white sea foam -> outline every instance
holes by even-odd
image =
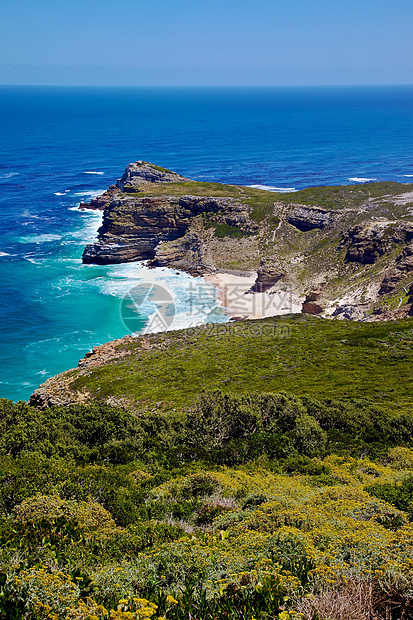
[[[272,186],[262,185],[249,185],[248,187],[260,189],[273,192],[282,193],[287,193],[299,191],[294,187],[290,188],[284,188]]]
[[[50,242],[54,241],[58,241],[62,239],[62,235],[52,234],[39,234],[41,235],[32,234],[18,239],[19,243],[27,244],[28,243],[35,243],[37,244]]]
[[[98,286],[101,293],[115,297],[120,300],[136,286],[145,283],[156,283],[167,289],[173,297],[175,307],[174,318],[168,330],[175,330],[211,322],[227,322],[229,318],[222,307],[216,288],[201,277],[196,278],[185,273],[168,268],[148,268],[140,262],[106,266],[108,276],[96,278],[93,283]],[[153,317],[153,304],[149,301],[140,308],[140,314],[150,322]],[[165,328],[160,326],[160,332]]]
[[[54,195],[59,196],[64,196],[65,194],[65,192],[55,192]]]
[[[350,178],[348,178],[348,181],[363,183],[374,181],[377,181],[377,179],[375,178],[354,177]]]
[[[413,177],[413,174],[404,174],[406,175],[402,175],[405,177]]]
[[[79,192],[74,193],[74,196],[81,196],[79,197],[86,196],[93,198],[102,195],[105,191],[105,189],[101,189],[97,190],[87,190]]]
[[[101,175],[104,175],[105,173],[101,171],[84,171],[83,174]]]
[[[82,259],[80,258],[64,258],[58,257],[60,258],[54,258],[53,261],[55,262],[62,263],[70,263],[74,265],[81,265],[82,263]]]
[[[0,173],[0,179],[4,179],[5,180],[10,178],[19,174],[20,173],[14,172],[9,172],[7,173]]]
[[[84,243],[89,243],[95,241],[97,236],[97,232],[101,225],[103,212],[95,210],[89,209],[80,210],[76,207],[71,207],[69,210],[77,211],[83,220],[84,226],[77,230],[71,232],[68,236],[73,239],[80,240]]]
[[[24,259],[33,264],[34,264],[38,265],[43,264],[44,261],[41,260],[37,260],[30,257],[24,257]]]

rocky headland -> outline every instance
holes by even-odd
[[[128,165],[122,177],[101,196],[79,207],[103,210],[103,218],[97,241],[85,248],[83,259],[84,263],[109,264],[145,260],[152,266],[167,266],[197,275],[224,273],[256,273],[255,283],[245,291],[254,294],[277,292],[280,287],[290,287],[302,303],[302,312],[345,319],[384,320],[412,315],[413,294],[413,185],[389,182],[347,186],[310,188],[289,194],[279,194],[255,188],[193,181],[177,173],[143,161],[138,161]]]

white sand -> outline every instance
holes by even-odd
[[[299,298],[290,288],[281,289],[275,287],[269,291],[264,293],[248,293],[256,279],[256,273],[254,272],[241,276],[224,272],[220,272],[203,276],[205,281],[217,287],[219,298],[223,306],[231,316],[256,319],[292,313],[301,313],[302,303],[303,299]]]

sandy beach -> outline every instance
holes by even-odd
[[[205,281],[215,286],[218,292],[218,298],[231,317],[240,317],[252,319],[257,319],[292,313],[301,313],[303,299],[295,294],[291,288],[275,288],[263,293],[248,293],[256,280],[256,272],[251,272],[239,275],[227,272],[220,272],[204,276]]]

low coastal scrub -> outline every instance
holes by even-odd
[[[170,415],[192,405],[202,390],[213,391],[219,389],[238,394],[289,392],[298,396],[308,395],[316,399],[346,400],[351,399],[366,399],[382,410],[411,413],[413,405],[411,382],[411,367],[413,363],[413,325],[411,319],[378,323],[328,320],[301,314],[287,317],[277,317],[260,320],[201,326],[196,328],[149,335],[124,342],[118,346],[119,355],[102,364],[73,370],[65,378],[68,400],[76,401],[80,391],[88,400],[126,402],[131,409],[151,411],[161,409]]]
[[[169,414],[159,409],[130,412],[99,401],[89,405],[72,405],[39,411],[25,403],[0,400],[0,456],[19,457],[24,453],[37,454],[43,457],[72,459],[78,464],[94,464],[101,463],[124,464],[138,460],[149,464],[154,462],[177,466],[183,463],[200,461],[211,464],[228,465],[240,464],[265,456],[272,460],[289,459],[290,465],[296,457],[326,456],[329,452],[377,455],[388,447],[411,443],[413,439],[412,417],[406,412],[391,412],[366,399],[316,399],[309,396],[299,397],[286,392],[272,393],[253,392],[239,395],[218,390],[202,392],[190,407]]]
[[[408,413],[384,410],[367,399],[319,399],[282,392],[236,394],[214,390],[201,393],[191,406],[168,414],[161,410],[131,412],[102,403],[53,408],[39,411],[22,402],[0,401],[1,414],[0,455],[0,617],[8,620],[131,619],[265,620],[396,619],[411,617],[413,584],[413,452],[412,421]]]

